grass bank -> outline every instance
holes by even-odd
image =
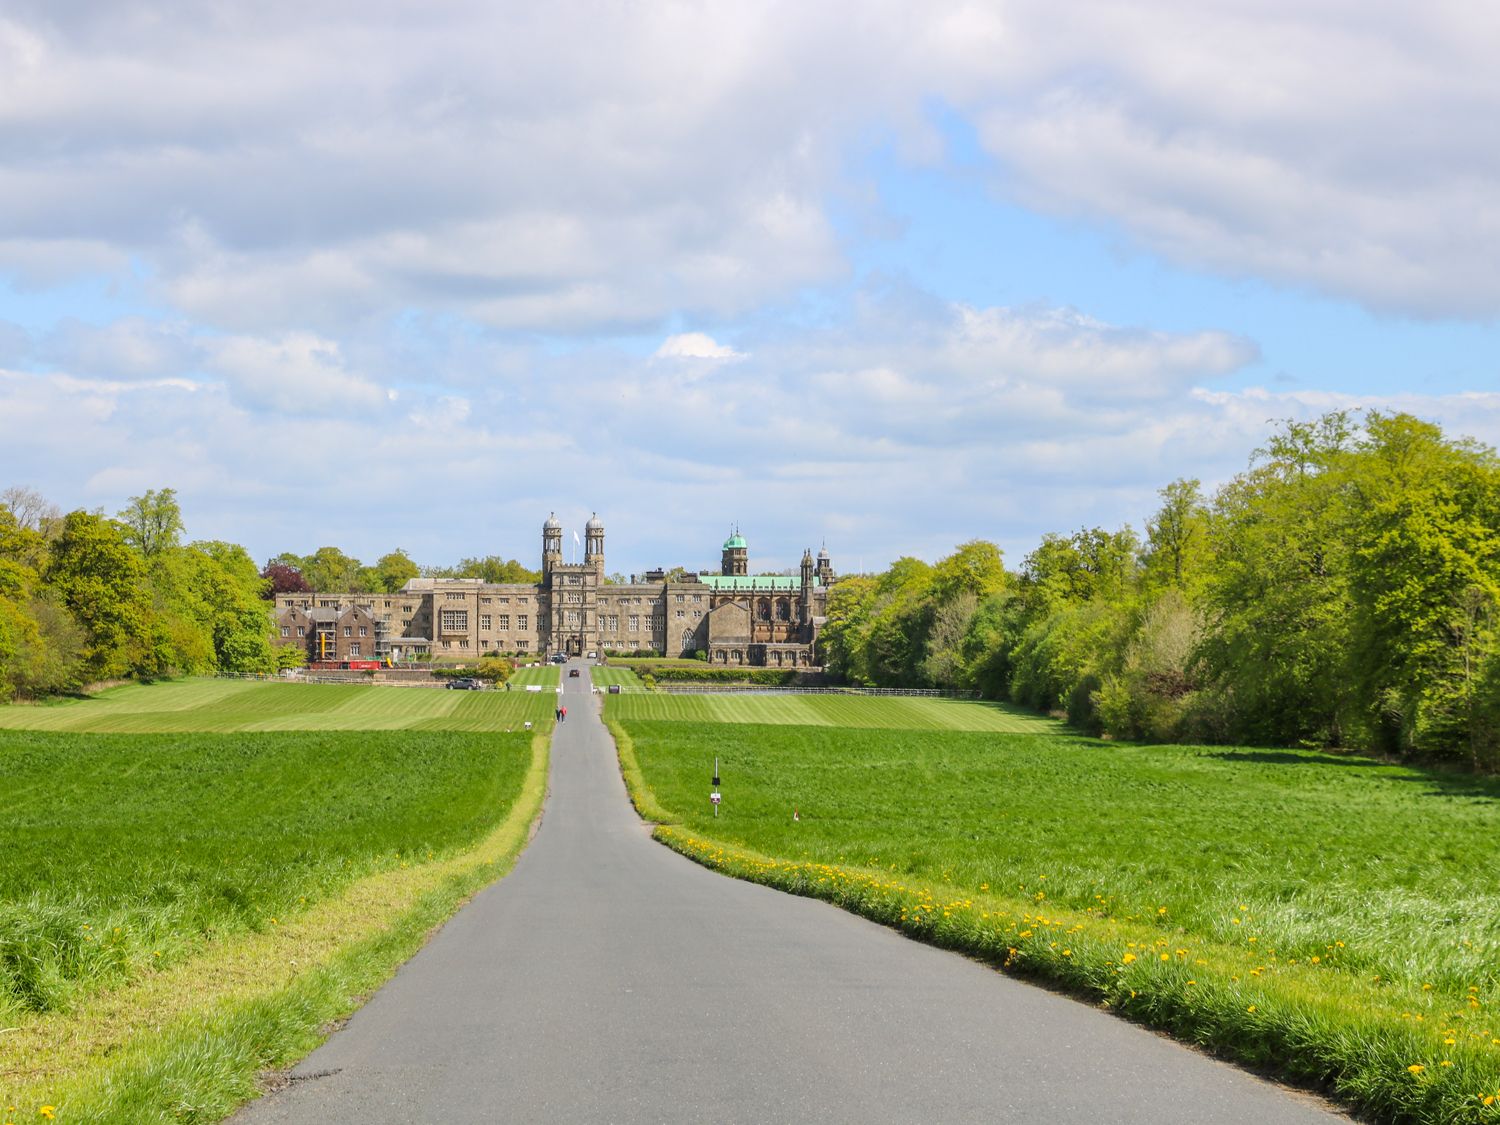
[[[978,955],[1005,970],[1051,982],[1191,1042],[1317,1088],[1381,1120],[1433,1122],[1500,1121],[1500,871],[1482,860],[1500,829],[1500,785],[1326,754],[1177,747],[1141,748],[1098,742],[1039,727],[1034,734],[876,727],[872,711],[861,728],[705,721],[689,697],[681,720],[629,717],[630,698],[616,697],[607,712],[623,734],[622,765],[647,818],[675,822],[657,832],[668,845],[727,873],[831,901],[926,941]],[[725,801],[717,822],[703,796],[714,755],[720,757]]]

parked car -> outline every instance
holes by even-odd
[[[484,685],[480,680],[464,677],[449,680],[446,686],[449,690],[483,690]]]

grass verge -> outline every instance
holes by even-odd
[[[265,932],[242,934],[213,945],[201,956],[90,1000],[68,1015],[48,1015],[29,1020],[0,1037],[0,1076],[5,1106],[17,1106],[18,1122],[54,1106],[57,1121],[155,1124],[218,1121],[256,1093],[258,1075],[300,1059],[326,1036],[330,1024],[350,1014],[472,894],[507,873],[526,842],[546,794],[547,737],[539,733],[531,742],[532,760],[518,797],[504,821],[474,847],[437,861],[380,872],[351,884],[340,893]]]

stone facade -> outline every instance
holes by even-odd
[[[723,546],[722,573],[690,575],[670,581],[651,573],[646,581],[622,584],[606,581],[603,524],[596,516],[588,521],[584,562],[564,562],[562,524],[550,516],[542,532],[542,578],[539,584],[495,584],[476,579],[413,579],[397,594],[284,593],[276,597],[279,643],[303,646],[312,660],[406,659],[421,651],[449,657],[477,656],[489,651],[541,655],[650,650],[674,657],[704,651],[713,664],[814,668],[817,633],[825,617],[827,593],[834,576],[828,553],[805,551],[798,576],[750,575],[747,545],[737,530]]]

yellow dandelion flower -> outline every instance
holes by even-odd
[[[1444,1060],[1441,1061],[1439,1065],[1442,1067],[1450,1067],[1454,1065],[1450,1060]]]
[[[1249,1013],[1255,1013],[1258,1009],[1256,1005],[1249,1005],[1246,1010]]]
[[[1160,956],[1161,961],[1165,962],[1170,960],[1170,955],[1166,953],[1162,953]]]
[[[1136,960],[1136,955],[1132,953],[1126,953],[1121,960],[1125,964],[1130,964]]]
[[[38,1108],[38,1115],[45,1119],[50,1120],[55,1118],[56,1111],[54,1106],[50,1105],[44,1105]]]
[[[1410,1073],[1414,1075],[1417,1075],[1421,1073],[1426,1069],[1424,1065],[1420,1064],[1412,1064],[1407,1068]]]

